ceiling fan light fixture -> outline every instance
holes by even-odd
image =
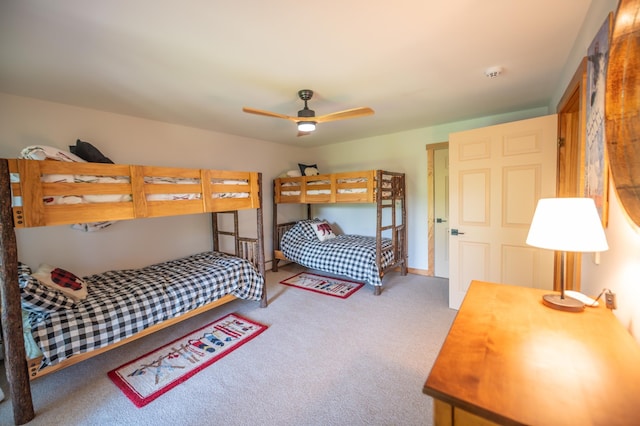
[[[312,121],[301,121],[297,123],[298,131],[303,132],[311,132],[315,130],[316,128],[316,122]]]
[[[289,120],[295,122],[299,133],[298,136],[309,134],[315,130],[318,123],[322,123],[368,116],[374,114],[373,108],[365,107],[359,107],[331,113],[319,116],[315,116],[315,111],[308,108],[307,102],[312,98],[313,91],[306,89],[298,91],[299,98],[304,101],[304,108],[298,111],[298,115],[296,117],[278,113],[246,107],[241,108],[244,112],[263,116],[272,117]]]

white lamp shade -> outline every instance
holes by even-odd
[[[577,252],[598,252],[608,250],[608,246],[602,224],[594,202],[591,198],[548,198],[539,200],[530,227],[526,243],[531,246],[558,251]]]

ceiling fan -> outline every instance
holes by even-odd
[[[362,117],[374,114],[374,110],[368,107],[360,107],[336,112],[320,116],[316,116],[314,111],[308,108],[307,102],[313,97],[313,91],[308,89],[298,90],[299,98],[304,101],[304,108],[298,111],[297,117],[290,116],[278,113],[246,107],[242,107],[244,112],[271,117],[280,118],[290,120],[297,124],[298,131],[298,136],[308,135],[315,130],[317,124],[333,121]]]

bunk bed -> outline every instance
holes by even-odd
[[[405,174],[380,170],[368,170],[358,172],[350,172],[294,177],[282,177],[274,179],[273,218],[273,257],[272,270],[277,272],[279,260],[294,262],[310,268],[345,276],[372,284],[375,296],[382,293],[382,278],[387,271],[399,267],[403,276],[407,274],[407,250]],[[369,237],[350,235],[343,235],[320,241],[309,225],[318,225],[319,220],[312,219],[311,204],[336,204],[340,203],[375,203],[377,214],[375,236]],[[307,219],[299,221],[278,223],[277,205],[292,204],[307,204]]]
[[[0,289],[2,293],[2,330],[5,348],[5,363],[16,424],[26,423],[34,417],[30,380],[84,360],[239,298],[259,301],[261,307],[268,306],[264,281],[264,256],[261,173],[130,165],[18,159],[0,159]],[[82,348],[62,348],[58,352],[42,347],[39,356],[28,360],[26,347],[32,348],[29,330],[23,333],[23,318],[36,314],[40,306],[25,315],[30,301],[25,295],[25,287],[35,284],[28,268],[19,262],[15,228],[24,228],[205,213],[211,215],[213,236],[212,251],[134,270],[113,271],[86,277],[89,295],[72,311],[79,311],[95,303],[91,299],[101,292],[113,300],[143,297],[149,303],[151,284],[163,280],[162,292],[170,288],[178,275],[185,275],[186,284],[176,291],[183,292],[195,287],[194,282],[202,282],[197,292],[210,294],[187,295],[186,299],[198,299],[194,304],[157,309],[153,298],[153,319],[135,326],[107,339],[105,344],[81,344]],[[256,236],[246,237],[239,235],[238,210],[256,211]],[[70,306],[55,305],[46,316],[48,323],[71,312]],[[129,286],[125,295],[115,293],[120,285],[115,275],[122,275]],[[229,219],[221,227],[218,216],[230,213],[233,217],[233,230],[228,230]],[[76,197],[71,204],[50,201],[61,197]],[[40,338],[38,345],[44,344],[42,337],[47,331],[40,330],[33,335]],[[61,338],[53,346],[75,339]],[[246,283],[240,283],[240,276],[251,276]],[[209,280],[215,281],[215,290],[202,290],[213,284]],[[91,316],[94,312],[88,307],[83,314]],[[140,283],[141,287],[131,290],[131,286]],[[132,279],[131,273],[143,273]],[[89,334],[87,340],[99,340]],[[73,179],[58,178],[71,175]],[[174,293],[169,299],[178,299]],[[228,244],[229,235],[234,242]]]

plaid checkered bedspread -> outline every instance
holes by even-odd
[[[216,252],[206,252],[198,254],[138,269],[112,271],[84,277],[88,290],[88,296],[73,309],[51,312],[44,315],[32,313],[29,318],[34,338],[44,354],[42,366],[53,365],[68,358],[72,355],[91,351],[119,341],[155,324],[180,315],[229,294],[248,300],[260,300],[265,280],[247,260]]]
[[[344,276],[376,286],[382,286],[382,281],[380,275],[380,270],[376,262],[376,241],[375,237],[355,235],[338,235],[334,238],[320,242],[312,228],[308,225],[309,221],[300,221],[284,234],[281,241],[281,249],[285,257],[294,262],[309,268]],[[382,269],[393,262],[392,243],[390,239],[382,238]]]

